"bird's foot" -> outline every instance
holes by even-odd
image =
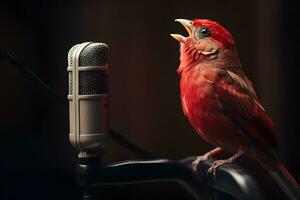
[[[208,169],[208,173],[212,173],[214,178],[215,178],[216,172],[216,171],[219,167],[223,165],[232,163],[234,161],[242,155],[244,154],[244,151],[243,150],[239,150],[236,154],[229,158],[224,160],[217,160],[213,162],[212,166]]]
[[[195,172],[196,174],[199,164],[201,167],[201,164],[209,159],[209,158],[206,153],[205,155],[199,156],[192,162],[192,168],[193,172]]]
[[[218,160],[214,161],[210,168],[208,169],[208,173],[212,173],[213,175],[214,178],[216,174],[216,171],[220,166],[230,163],[234,162],[230,159],[225,159],[227,160]]]
[[[204,162],[206,161],[213,156],[221,152],[222,151],[224,150],[220,147],[218,147],[214,149],[201,156],[198,156],[194,162],[193,160],[192,167],[193,172],[195,172],[196,173],[199,166],[200,165]]]

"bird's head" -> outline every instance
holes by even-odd
[[[188,65],[195,64],[202,62],[215,62],[219,59],[223,59],[229,54],[235,52],[235,42],[231,34],[222,26],[216,22],[206,19],[197,19],[193,20],[181,19],[174,20],[183,25],[187,31],[189,35],[185,37],[179,34],[171,34],[171,36],[181,43],[181,61]]]

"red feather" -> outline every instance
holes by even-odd
[[[216,22],[206,19],[197,19],[193,20],[193,25],[197,27],[205,27],[209,28],[211,33],[211,37],[222,43],[226,48],[232,48],[235,46],[235,42],[233,37],[228,30],[227,30]]]

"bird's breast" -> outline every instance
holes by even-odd
[[[183,110],[189,121],[198,134],[208,142],[218,146],[227,147],[233,149],[237,147],[240,141],[232,139],[236,134],[237,129],[230,121],[223,111],[222,108],[217,99],[214,92],[214,84],[217,78],[215,71],[202,70],[204,71],[198,70],[200,71],[194,71],[194,73],[190,73],[182,74],[180,82],[181,97],[181,101]]]
[[[198,133],[205,137],[206,127],[211,119],[214,115],[214,113],[219,112],[220,108],[214,94],[214,84],[216,77],[211,73],[207,73],[207,71],[203,71],[199,70],[200,71],[193,71],[189,73],[182,74],[181,81],[180,80],[181,100],[182,106],[184,113],[188,118],[193,127],[197,130]]]

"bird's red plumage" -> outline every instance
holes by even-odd
[[[223,112],[223,109],[216,97],[215,90],[215,82],[217,79],[217,69],[213,68],[198,69],[202,67],[200,65],[199,68],[192,69],[181,74],[182,75],[180,84],[181,92],[181,100],[184,111],[190,122],[194,128],[205,140],[214,145],[223,147],[229,150],[236,151],[238,150],[239,146],[245,143],[244,139],[241,134],[237,133],[239,130]]]
[[[234,47],[235,46],[235,42],[233,37],[228,30],[227,31],[224,27],[213,21],[205,19],[196,19],[194,20],[193,21],[193,25],[197,27],[209,27],[211,31],[211,37],[215,39],[223,44],[228,48]]]
[[[248,139],[250,138],[268,148],[275,151],[278,146],[277,134],[271,120],[268,116],[259,102],[251,83],[242,71],[237,53],[235,48],[235,44],[231,35],[226,29],[217,23],[209,20],[201,20],[197,19],[193,21],[193,25],[197,27],[209,27],[212,39],[202,45],[194,39],[188,38],[186,42],[181,48],[181,63],[178,71],[181,75],[180,90],[181,88],[181,99],[184,111],[193,126],[201,136],[211,143],[229,149],[236,150],[243,146],[247,146]],[[221,58],[209,60],[207,55],[199,55],[196,59],[194,51],[198,50],[201,54],[201,49],[212,43],[215,42],[217,48],[226,53]]]
[[[262,165],[270,170],[283,174],[295,187],[299,187],[296,181],[291,178],[285,168],[280,163],[277,156],[278,140],[278,135],[270,118],[263,107],[261,106],[251,83],[242,70],[234,40],[230,33],[223,27],[217,23],[209,20],[196,19],[191,22],[196,29],[203,27],[209,28],[210,32],[210,37],[200,37],[192,35],[185,40],[181,45],[180,65],[177,71],[181,77],[180,83],[181,101],[184,113],[198,134],[202,136],[208,142],[217,146],[234,152],[242,150],[251,157],[258,160]]]

